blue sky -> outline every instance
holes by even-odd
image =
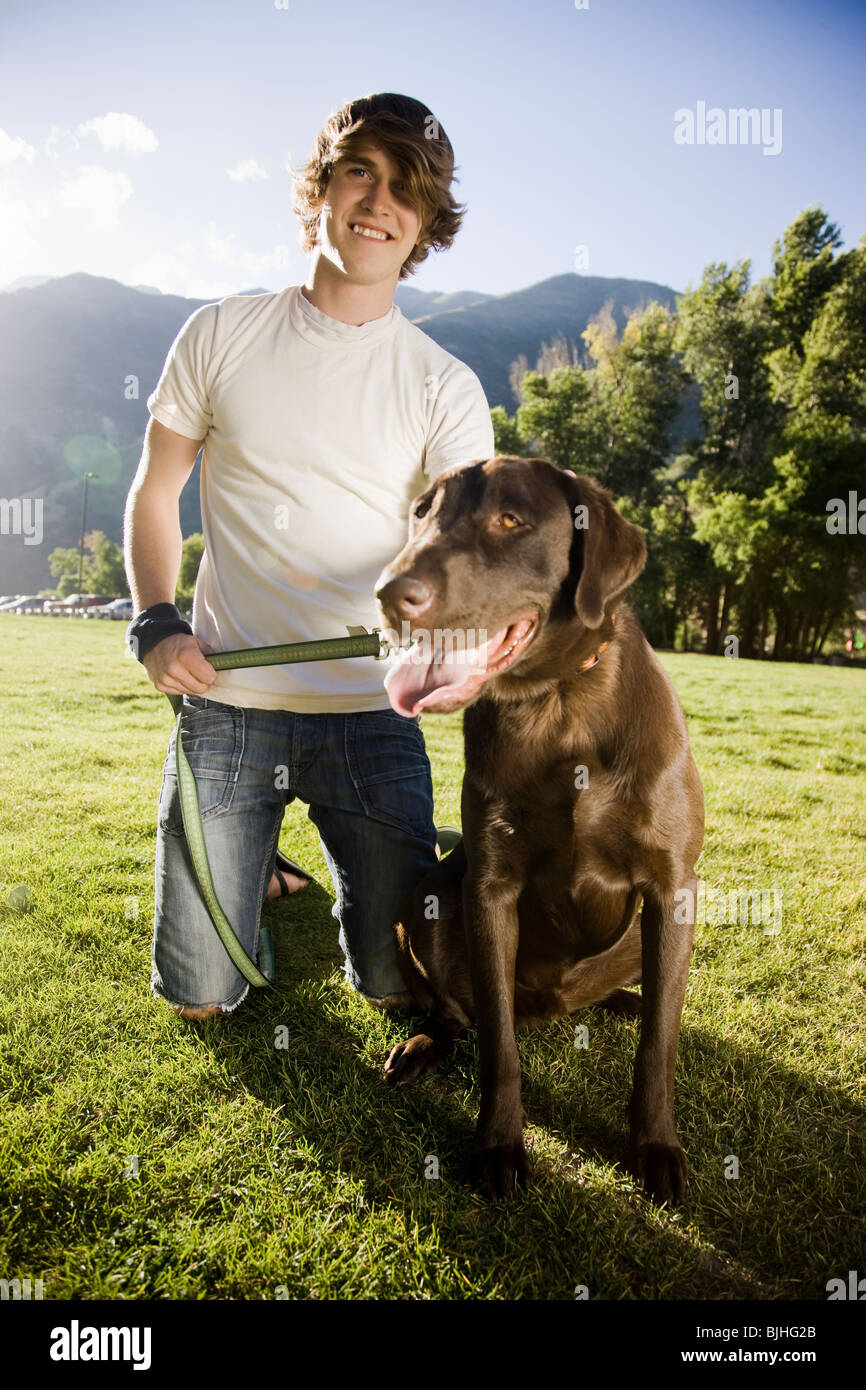
[[[580,10],[573,0],[438,0],[438,4],[291,0],[150,0],[145,4],[0,1],[0,287],[22,275],[85,271],[209,300],[256,285],[274,289],[305,279],[307,262],[298,244],[287,162],[301,162],[326,116],[350,98],[374,91],[399,90],[427,102],[451,137],[459,167],[456,194],[470,209],[453,249],[429,258],[410,283],[429,290],[503,293],[576,268],[595,275],[645,278],[683,289],[711,261],[752,257],[756,275],[769,270],[772,243],[801,208],[817,201],[839,225],[849,247],[866,231],[866,5],[796,0],[717,3],[706,0],[591,0]],[[677,144],[674,112],[697,109],[699,101],[708,108],[781,110],[781,150],[768,156],[760,143]]]

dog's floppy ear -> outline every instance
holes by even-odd
[[[646,546],[641,531],[618,512],[609,491],[588,477],[575,475],[568,470],[562,470],[565,489],[571,505],[573,523],[578,534],[582,536],[582,566],[575,596],[575,606],[578,617],[588,628],[597,628],[603,622],[606,604],[625,590],[641,572],[646,561]]]

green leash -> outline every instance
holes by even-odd
[[[183,696],[166,693],[176,715],[175,732],[176,767],[183,826],[193,865],[202,896],[220,939],[233,963],[250,984],[256,987],[271,987],[275,975],[273,941],[267,926],[260,928],[260,969],[241,944],[219,902],[214,886],[208,858],[195,777],[182,746],[181,731]],[[390,654],[391,647],[375,628],[373,634],[207,654],[206,659],[218,670],[244,668],[371,655],[382,660]]]

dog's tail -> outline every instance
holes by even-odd
[[[642,967],[642,942],[640,913],[637,913],[623,936],[606,951],[578,963],[570,973],[562,988],[567,1013],[591,1005],[605,1002],[624,986],[640,984]]]
[[[641,914],[637,913],[626,931],[613,946],[595,956],[579,961],[565,977],[561,986],[554,991],[536,991],[522,987],[518,981],[515,993],[515,1021],[521,1028],[532,1027],[552,1017],[561,1016],[592,1005],[603,1004],[616,1012],[638,1014],[640,1010],[639,996],[628,994],[622,987],[641,983]]]

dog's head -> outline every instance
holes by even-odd
[[[562,676],[564,656],[579,659],[581,647],[596,644],[618,599],[643,568],[647,554],[641,532],[618,513],[608,491],[590,479],[560,469],[545,460],[502,456],[445,473],[411,504],[408,544],[378,578],[376,592],[384,625],[394,646],[415,639],[389,672],[385,685],[394,709],[411,716],[425,710],[446,712],[468,705],[484,691],[493,698],[519,698],[517,684],[526,693]]]

